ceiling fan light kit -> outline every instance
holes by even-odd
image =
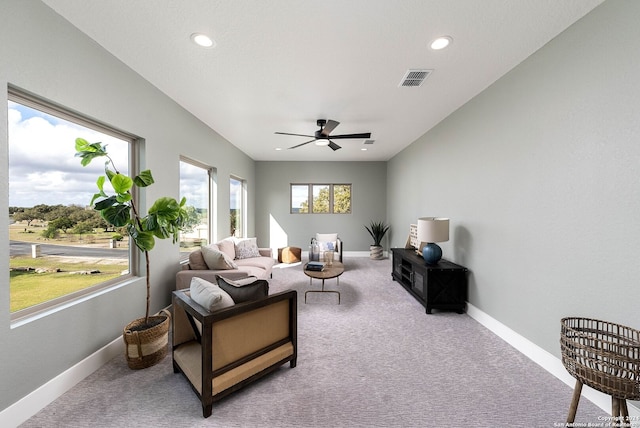
[[[344,134],[340,135],[330,135],[331,132],[341,123],[333,120],[317,119],[317,125],[321,128],[312,135],[289,133],[279,132],[275,132],[275,134],[307,137],[313,139],[288,148],[290,149],[294,149],[310,143],[315,142],[315,145],[322,146],[329,146],[334,152],[342,147],[331,140],[334,139],[367,139],[371,137],[371,133]]]

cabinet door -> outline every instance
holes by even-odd
[[[393,274],[397,277],[395,278],[400,278],[402,275],[402,258],[398,256],[394,253],[393,256]]]
[[[422,269],[414,267],[412,278],[412,289],[421,296],[426,297],[425,282],[425,273]]]
[[[428,299],[431,305],[439,304],[443,305],[452,304],[463,304],[466,300],[466,279],[464,270],[435,270],[430,272],[429,276]]]

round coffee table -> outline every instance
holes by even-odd
[[[325,290],[324,285],[325,279],[337,278],[337,283],[339,286],[339,277],[344,271],[344,265],[340,262],[334,261],[331,266],[325,265],[324,270],[318,271],[307,270],[305,265],[303,270],[306,275],[310,277],[310,286],[313,278],[322,280],[322,286],[321,290],[307,290],[305,293],[305,304],[306,302],[308,293],[336,293],[338,296],[338,304],[340,304],[340,300],[341,296],[339,291],[331,290]]]

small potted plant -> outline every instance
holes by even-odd
[[[389,229],[390,225],[385,225],[384,222],[377,222],[371,221],[370,225],[365,227],[375,242],[370,247],[370,258],[373,259],[378,260],[383,258],[383,248],[381,244],[383,238],[386,233]]]
[[[125,227],[130,239],[145,256],[146,266],[146,308],[145,317],[134,320],[124,328],[123,335],[125,341],[127,362],[130,368],[135,369],[150,367],[163,359],[167,355],[169,320],[168,315],[149,316],[151,295],[149,253],[155,245],[155,238],[162,239],[172,237],[174,244],[178,240],[180,232],[188,217],[185,207],[186,200],[184,197],[179,204],[174,198],[164,197],[157,199],[149,209],[146,215],[140,212],[132,192],[133,187],[144,188],[154,183],[151,171],[147,170],[132,178],[119,172],[106,151],[106,146],[99,143],[92,144],[81,138],[75,140],[76,157],[81,157],[81,164],[86,167],[94,158],[105,157],[105,176],[99,176],[97,181],[98,193],[94,194],[90,204],[98,211],[106,222],[116,227]],[[115,193],[110,195],[105,192],[104,185],[108,178]]]

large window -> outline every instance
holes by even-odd
[[[186,209],[189,215],[186,226],[180,234],[181,259],[187,259],[189,252],[198,247],[207,245],[212,240],[210,230],[211,218],[210,213],[213,178],[214,172],[212,168],[195,161],[181,157],[180,164],[180,198],[186,197],[187,201]]]
[[[75,139],[81,137],[92,143],[97,142],[108,144],[109,153],[118,169],[127,175],[131,169],[134,138],[18,91],[10,88],[8,107],[9,174],[10,310],[14,319],[21,317],[114,284],[129,276],[132,264],[126,231],[111,228],[89,204],[96,190],[96,178],[104,174],[104,166],[99,161],[82,168],[79,158],[75,157]]]
[[[230,235],[237,237],[244,237],[245,232],[246,214],[245,206],[246,204],[246,190],[245,181],[236,177],[230,177]]]
[[[351,214],[351,184],[290,184],[290,212],[293,214],[306,214],[310,213],[319,214]]]

